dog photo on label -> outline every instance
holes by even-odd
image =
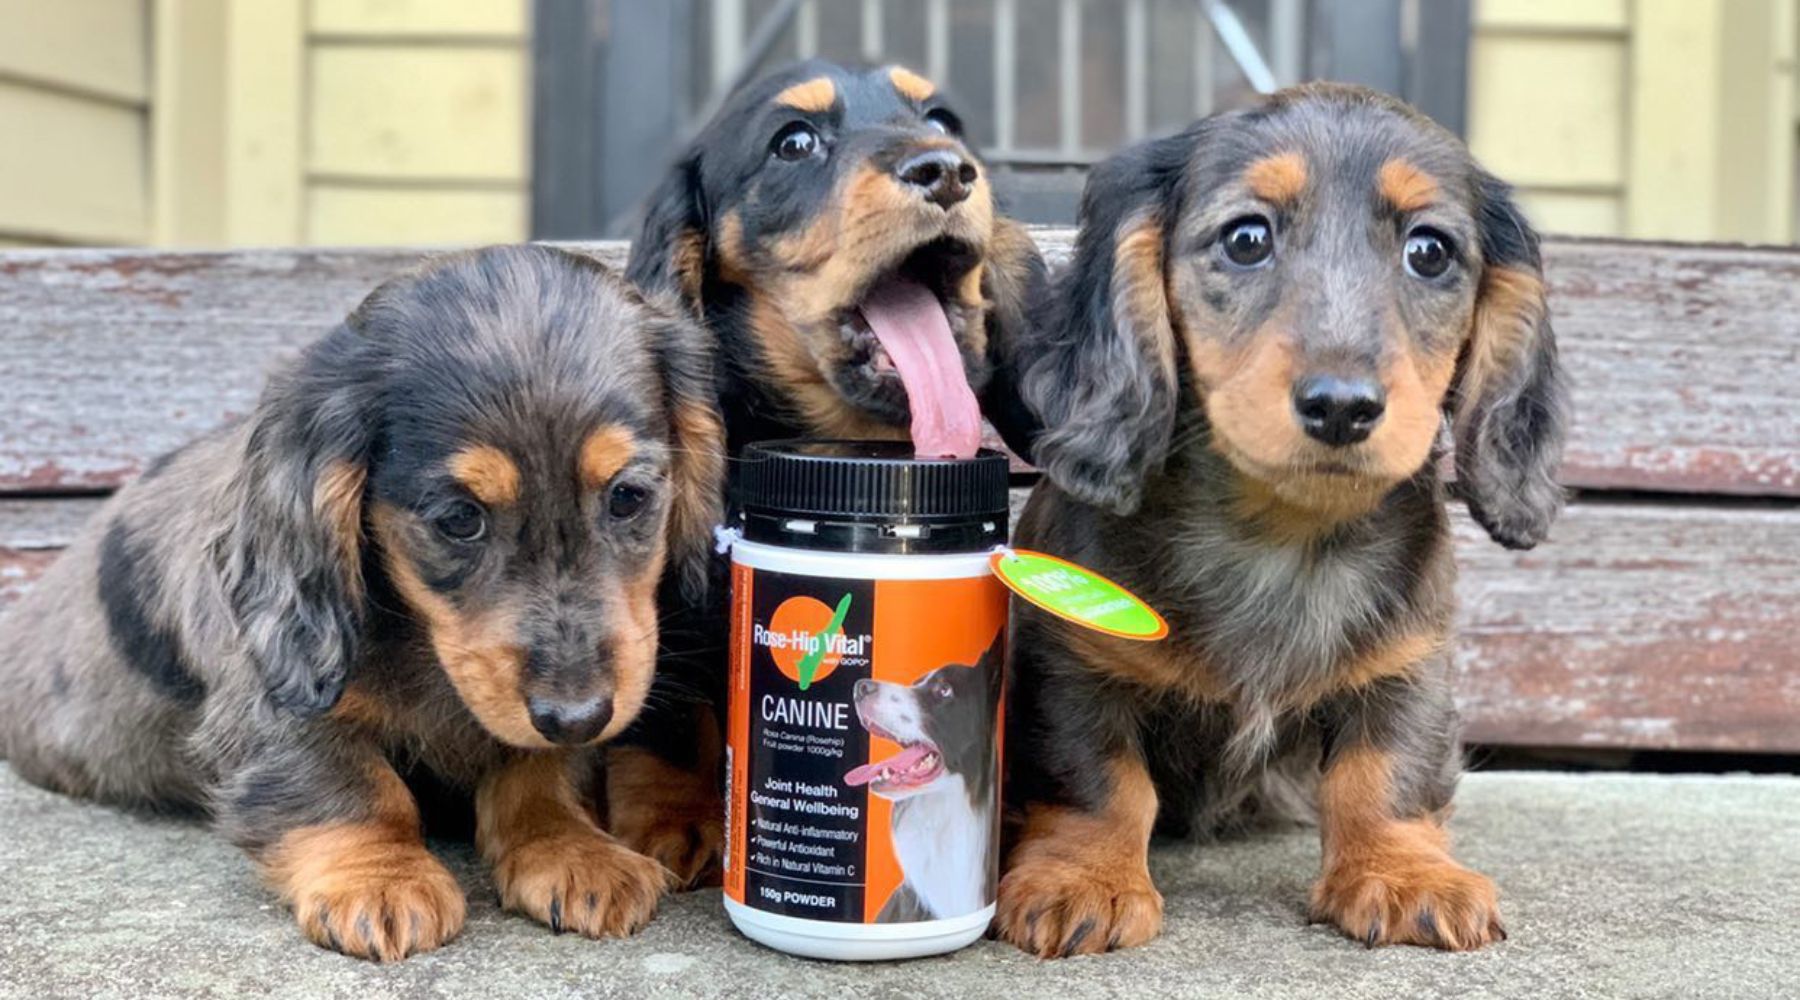
[[[857,767],[845,776],[845,783],[892,801],[890,840],[903,877],[875,919],[881,924],[964,916],[987,907],[996,862],[997,782],[996,718],[1002,686],[1000,639],[974,665],[950,664],[937,668],[910,685],[871,680],[858,681],[855,691],[856,716],[870,734],[900,745],[898,753]]]
[[[651,918],[670,873],[599,827],[587,795],[603,744],[631,724],[649,695],[656,670],[659,585],[703,586],[724,463],[705,333],[672,304],[652,302],[593,260],[545,246],[493,248],[438,258],[380,285],[340,324],[271,378],[252,414],[160,459],[105,504],[74,544],[0,625],[0,755],[20,777],[52,790],[133,808],[199,813],[251,858],[309,940],[349,955],[387,961],[438,948],[461,931],[466,901],[455,877],[426,846],[415,786],[447,794],[475,812],[474,844],[491,869],[501,905],[561,931],[600,937],[633,933]]]
[[[1008,731],[1008,804],[1021,816],[1000,887],[997,934],[1046,958],[1144,944],[1160,931],[1163,903],[1146,864],[1151,832],[1204,834],[1278,815],[1317,812],[1324,855],[1308,914],[1366,945],[1415,944],[1462,951],[1504,938],[1495,883],[1454,859],[1445,827],[1462,763],[1452,679],[1455,562],[1441,461],[1453,440],[1457,496],[1497,544],[1526,549],[1545,539],[1563,499],[1555,478],[1567,420],[1566,391],[1547,310],[1538,241],[1503,183],[1477,165],[1457,138],[1396,99],[1345,85],[1305,85],[1127,150],[1095,169],[1087,183],[1074,262],[1059,284],[1058,321],[1035,343],[1021,389],[1046,423],[1034,455],[1044,473],[1019,522],[1017,542],[1097,570],[1145,600],[1169,621],[1168,638],[1143,644],[1086,631],[1021,604]]]

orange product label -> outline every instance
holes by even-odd
[[[727,892],[744,905],[796,917],[854,923],[908,922],[965,916],[993,903],[998,859],[1000,728],[1008,591],[990,576],[940,580],[864,580],[791,574],[733,564]]]

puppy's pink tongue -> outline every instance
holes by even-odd
[[[922,457],[973,457],[981,440],[981,419],[978,402],[968,383],[962,359],[942,305],[927,287],[902,279],[890,279],[875,286],[861,306],[863,318],[892,359],[907,392],[912,417],[911,432],[916,453]]]

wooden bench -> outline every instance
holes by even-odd
[[[1577,418],[1563,477],[1576,494],[1548,545],[1522,555],[1501,551],[1459,514],[1462,614],[1460,691],[1473,741],[1524,746],[1798,752],[1800,740],[1800,413],[1791,393],[1800,363],[1800,250],[1555,240],[1545,246],[1558,334],[1576,388]],[[0,609],[28,588],[109,491],[138,473],[154,456],[251,408],[269,365],[325,332],[381,278],[417,260],[417,250],[274,250],[219,253],[68,251],[0,253]],[[1070,231],[1046,229],[1037,234],[1054,266],[1068,258]],[[596,252],[622,263],[623,244],[603,244]]]

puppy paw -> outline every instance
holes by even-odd
[[[510,851],[496,864],[495,875],[504,908],[529,916],[558,932],[571,931],[595,938],[623,936],[637,932],[650,920],[661,896],[669,887],[671,873],[656,861],[596,833],[567,833],[526,841]]]
[[[1369,946],[1411,944],[1453,951],[1473,950],[1507,937],[1499,915],[1497,890],[1491,880],[1456,863],[1447,854],[1387,851],[1332,866],[1313,888],[1310,911],[1313,921],[1332,923],[1346,935]]]
[[[710,809],[671,815],[650,808],[632,807],[611,810],[609,827],[625,845],[657,862],[672,873],[679,889],[691,889],[722,884],[723,806],[720,802]]]
[[[465,898],[451,873],[422,847],[397,848],[379,860],[351,861],[320,871],[320,877],[291,887],[293,911],[300,930],[314,943],[356,957],[386,962],[435,949],[456,936],[463,926],[466,909]]]
[[[1163,899],[1145,872],[1098,868],[1052,859],[1018,863],[1000,882],[993,934],[1042,959],[1096,953],[1146,944],[1161,931]]]
[[[680,889],[714,886],[722,883],[723,801],[715,782],[706,777],[674,767],[640,750],[615,751],[608,765],[607,830],[632,850],[651,858],[672,872]]]

